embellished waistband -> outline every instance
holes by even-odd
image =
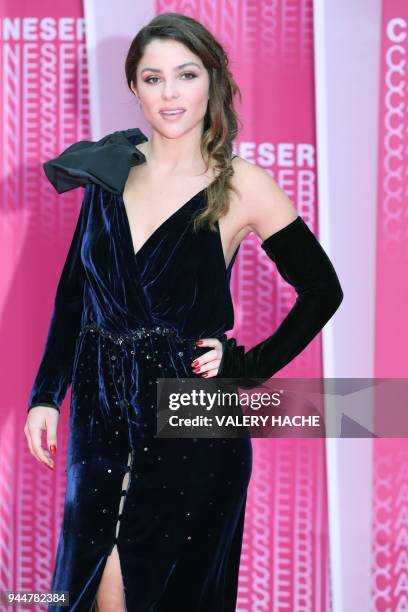
[[[191,337],[180,336],[178,330],[163,325],[145,326],[134,328],[128,333],[115,333],[94,323],[90,323],[82,326],[79,333],[81,335],[89,331],[95,332],[119,345],[120,345],[124,342],[132,342],[139,339],[157,336],[168,336],[173,338],[182,342],[194,342],[199,339],[199,336],[189,338]],[[227,340],[226,332],[221,334],[210,336],[217,338],[221,341]]]
[[[167,336],[171,336],[180,338],[178,331],[173,328],[158,325],[152,326],[142,326],[134,329],[129,333],[114,333],[96,324],[86,324],[81,327],[80,331],[80,335],[88,331],[95,332],[107,338],[120,345],[126,341],[131,341],[155,335]]]

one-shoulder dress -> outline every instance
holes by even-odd
[[[226,267],[218,222],[216,233],[206,228],[193,233],[193,216],[206,205],[206,188],[197,193],[164,221],[135,254],[122,192],[131,167],[147,160],[135,145],[148,139],[137,127],[111,133],[98,141],[78,141],[44,165],[45,173],[59,193],[78,187],[85,188],[77,224],[56,292],[54,307],[42,359],[30,394],[28,409],[38,405],[60,407],[70,384],[71,388],[64,511],[50,591],[69,591],[69,610],[85,611],[94,610],[96,594],[107,558],[116,543],[119,554],[126,608],[130,612],[231,612],[235,610],[247,491],[252,469],[252,446],[249,438],[156,438],[156,387],[159,378],[199,377],[191,371],[191,362],[210,348],[196,346],[195,340],[210,337],[224,338],[235,322],[230,286],[230,275],[238,250]],[[48,610],[61,609],[54,602]]]

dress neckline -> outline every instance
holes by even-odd
[[[205,192],[208,186],[196,193],[167,217],[163,222],[159,224],[142,244],[137,251],[135,251],[129,218],[123,196],[123,194],[120,194],[120,198],[124,213],[129,237],[134,257],[138,258],[162,230],[164,228],[178,217],[178,215],[185,211],[189,206],[191,204]]]
[[[165,227],[175,220],[178,216],[187,210],[189,206],[202,196],[206,194],[207,190],[216,179],[213,179],[210,183],[201,189],[193,195],[159,224],[142,244],[137,251],[135,250],[130,223],[123,195],[125,190],[126,180],[123,189],[119,196],[120,201],[123,209],[127,230],[129,242],[130,243],[133,255],[136,260],[143,254],[146,249]],[[147,137],[139,128],[137,131],[131,130],[127,131],[126,136],[140,155],[139,163],[147,163],[147,159],[143,152],[134,145],[149,141]],[[219,240],[219,245],[221,249],[222,257],[225,269],[228,273],[233,263],[240,247],[240,244],[235,251],[228,266],[226,265],[222,242],[220,229],[218,221],[216,223]]]
[[[120,195],[120,197],[126,218],[126,222],[134,256],[137,258],[143,253],[145,249],[164,227],[165,227],[171,222],[193,202],[206,191],[215,180],[215,179],[206,186],[194,194],[185,202],[174,211],[160,224],[159,224],[137,250],[135,250],[131,229],[129,217],[123,196],[125,188]],[[127,136],[139,153],[141,158],[139,163],[147,163],[147,159],[143,152],[134,145],[149,141],[145,134],[138,129],[138,133],[134,134],[130,133]]]

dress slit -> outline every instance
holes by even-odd
[[[130,484],[130,476],[132,465],[132,451],[129,451],[127,466],[122,482],[121,494],[120,498],[119,507],[115,532],[115,539],[111,548],[109,555],[110,555],[112,551],[115,544],[117,543],[120,529],[121,521],[123,515],[123,511],[126,499]]]
[[[132,468],[133,458],[133,449],[129,450],[126,471],[123,478],[121,488],[119,506],[116,525],[115,528],[115,537],[110,549],[106,555],[103,564],[103,568],[100,573],[99,580],[95,590],[95,595],[89,612],[97,612],[98,610],[96,600],[97,594],[107,562],[108,558],[111,554],[116,544],[117,547],[120,570],[122,581],[122,585],[125,608],[125,611],[127,609],[126,604],[126,597],[123,573],[118,543],[118,538],[120,530],[122,516],[126,498],[130,485],[130,476]]]

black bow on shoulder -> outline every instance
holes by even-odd
[[[146,157],[134,145],[148,140],[138,127],[125,130],[119,130],[105,136],[98,141],[90,141],[84,140],[76,142],[68,147],[59,155],[43,164],[44,172],[59,194],[79,186],[84,186],[90,182],[94,183],[113,193],[122,194],[131,167],[146,162]]]

